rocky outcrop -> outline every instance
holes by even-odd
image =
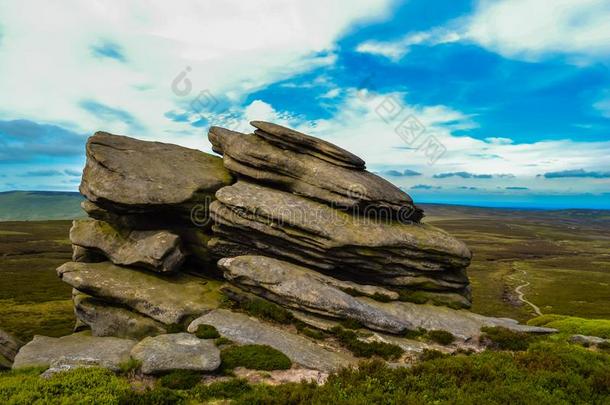
[[[35,336],[33,340],[21,348],[14,361],[13,369],[29,367],[49,367],[52,363],[61,361],[70,358],[72,363],[85,359],[87,363],[110,369],[119,372],[120,364],[128,361],[130,352],[136,342],[132,340],[109,337],[94,337],[85,335],[81,333],[58,338]]]
[[[109,262],[95,263],[79,263],[69,262],[58,268],[57,273],[62,280],[78,290],[95,297],[102,297],[104,301],[125,306],[139,313],[165,324],[177,323],[190,315],[199,315],[213,308],[217,307],[220,296],[218,289],[221,283],[214,280],[208,280],[186,274],[180,274],[167,278],[145,271],[117,266]]]
[[[365,169],[364,160],[326,141],[272,123],[253,121],[254,133],[244,134],[212,126],[208,138],[221,158],[191,149],[98,132],[87,143],[87,160],[80,189],[86,200],[81,205],[91,219],[74,222],[70,235],[73,246],[73,261],[57,269],[59,277],[75,289],[73,298],[78,329],[89,329],[92,336],[75,335],[58,339],[38,337],[18,354],[18,365],[53,364],[50,374],[67,369],[100,365],[115,368],[126,352],[141,362],[143,373],[155,374],[177,369],[213,371],[221,364],[215,344],[184,333],[166,334],[186,327],[193,333],[201,323],[215,326],[221,335],[239,344],[264,344],[283,352],[298,366],[327,373],[357,361],[332,339],[323,344],[299,334],[300,326],[328,330],[344,321],[357,321],[362,327],[357,339],[394,343],[407,351],[419,352],[432,346],[402,337],[407,329],[446,330],[470,345],[476,345],[482,326],[502,326],[513,330],[546,333],[550,329],[525,326],[504,318],[491,318],[456,309],[471,307],[471,293],[466,271],[472,256],[467,246],[442,230],[421,222],[423,212],[404,191]],[[298,327],[273,325],[239,313],[240,309],[219,309],[224,294],[238,302],[267,299],[292,312]],[[131,351],[134,341],[125,339],[144,339]]]
[[[325,371],[333,371],[356,363],[355,359],[343,353],[334,352],[322,347],[303,337],[284,330],[278,327],[267,324],[243,314],[233,312],[223,309],[218,309],[208,313],[193,321],[187,329],[191,332],[195,332],[200,324],[206,324],[214,326],[222,336],[240,344],[259,344],[271,346],[288,356],[292,362],[307,368]]]
[[[183,264],[185,257],[179,235],[166,231],[135,231],[123,230],[106,222],[97,220],[75,220],[70,231],[70,238],[73,245],[101,252],[115,264],[145,268],[158,272],[171,272],[177,270]]]
[[[174,370],[186,370],[207,372],[216,370],[221,365],[220,353],[219,349],[215,346],[213,341],[200,339],[188,333],[179,333],[175,334],[169,334],[146,338],[140,342],[131,350],[131,357],[141,362],[141,371],[145,374],[157,374]]]

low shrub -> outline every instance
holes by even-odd
[[[199,385],[192,390],[191,395],[192,398],[198,401],[206,401],[212,399],[226,399],[239,397],[246,393],[251,391],[252,387],[244,379],[231,379],[233,380],[216,382],[206,385]]]
[[[452,333],[442,330],[432,330],[427,332],[425,336],[430,340],[434,342],[438,343],[442,345],[448,345],[454,342],[455,338]]]
[[[219,337],[214,342],[217,347],[229,345],[233,344],[234,342],[227,338],[223,337]]]
[[[362,328],[363,326],[360,322],[354,319],[348,318],[343,320],[340,323],[341,327],[345,328],[346,329],[351,329],[353,330]]]
[[[141,361],[137,360],[133,358],[128,358],[130,359],[120,364],[119,365],[120,374],[125,375],[132,375],[134,374],[140,369],[141,365]]]
[[[256,297],[252,298],[245,298],[240,302],[234,301],[238,307],[250,315],[263,319],[282,324],[289,324],[294,321],[294,317],[291,312],[273,303],[261,298]]]
[[[422,328],[418,328],[418,329],[409,330],[409,329],[404,330],[402,334],[403,337],[409,339],[417,339],[425,335],[426,334],[426,330]]]
[[[200,324],[197,329],[195,333],[196,336],[201,339],[215,339],[220,337],[220,335],[215,327],[211,325],[205,324]]]
[[[503,350],[522,351],[527,349],[531,339],[529,335],[525,333],[517,332],[501,327],[484,327],[480,329],[483,333],[481,336],[481,340],[490,348],[498,350]]]
[[[369,358],[375,356],[377,356],[387,360],[393,360],[398,358],[403,354],[403,350],[399,346],[382,342],[364,342],[358,339],[356,333],[350,330],[346,330],[338,326],[331,329],[331,331],[336,338],[349,350],[358,357]]]
[[[130,390],[127,392],[119,399],[118,404],[123,405],[180,405],[188,403],[188,397],[186,393],[179,391],[175,391],[171,389],[163,387],[154,387],[156,388],[139,391]],[[100,403],[96,401],[95,404]]]
[[[201,373],[193,371],[187,370],[175,370],[163,376],[157,380],[157,384],[161,387],[172,389],[179,389],[184,390],[192,388],[201,382],[202,378]]]
[[[289,358],[281,352],[267,345],[260,345],[253,344],[241,346],[231,346],[221,350],[222,369],[229,370],[239,367],[243,367],[255,370],[280,370],[289,369],[292,364]]]
[[[423,349],[423,350],[419,357],[420,360],[423,361],[433,360],[446,357],[449,356],[449,355],[437,350],[427,349]]]

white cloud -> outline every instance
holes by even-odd
[[[395,62],[403,58],[409,51],[411,46],[420,44],[435,45],[445,43],[455,42],[460,39],[460,35],[453,31],[448,30],[444,28],[437,28],[427,32],[420,32],[410,33],[400,39],[393,41],[377,41],[373,40],[363,42],[356,47],[356,52],[368,53],[385,57]]]
[[[579,142],[568,140],[544,141],[516,145],[510,138],[491,137],[481,140],[466,136],[452,136],[454,128],[468,128],[476,125],[469,116],[443,105],[432,106],[410,105],[405,102],[405,93],[367,94],[354,89],[344,89],[346,96],[333,117],[324,120],[304,121],[298,117],[288,116],[276,110],[267,103],[256,101],[245,109],[246,113],[254,111],[278,122],[330,141],[351,151],[364,158],[371,170],[378,171],[407,168],[423,173],[425,178],[392,178],[393,182],[408,188],[416,183],[425,183],[434,186],[441,186],[445,189],[466,185],[475,186],[480,189],[506,191],[505,187],[525,187],[534,192],[556,193],[607,192],[610,186],[610,179],[581,179],[577,182],[569,181],[552,182],[536,176],[546,172],[576,169],[598,170],[607,166],[607,157],[610,153],[610,141],[600,142]],[[409,147],[394,130],[404,117],[414,116],[427,128],[421,138]],[[446,147],[446,153],[432,165],[425,153],[416,148],[431,134]],[[433,174],[462,171],[478,174],[495,174],[492,179],[431,178]],[[390,99],[398,103],[399,116],[388,123],[378,114],[379,106]]]
[[[555,0],[551,1],[529,0],[512,0],[490,1],[485,0],[480,2],[474,14],[469,21],[465,36],[486,48],[506,56],[534,60],[549,54],[556,53],[570,55],[574,61],[584,63],[590,60],[608,59],[610,55],[610,3],[606,0]]]
[[[333,44],[339,36],[359,20],[381,18],[389,11],[390,0],[323,1],[273,0],[248,1],[230,0],[221,2],[203,1],[126,1],[116,2],[86,1],[40,2],[26,0],[15,2],[0,2],[0,26],[3,32],[0,53],[0,119],[30,119],[38,122],[55,123],[87,134],[99,129],[127,133],[130,127],[118,120],[104,120],[84,110],[78,103],[86,98],[115,109],[127,110],[145,129],[134,136],[168,141],[194,147],[207,148],[207,141],[196,131],[185,133],[186,124],[169,121],[163,113],[175,109],[177,102],[188,100],[206,88],[217,98],[226,98],[238,104],[247,93],[273,82],[317,66],[334,63]],[[117,43],[125,57],[125,61],[94,57],[91,46],[102,43]],[[187,66],[191,69],[187,76],[192,84],[192,93],[181,98],[171,92],[171,83]]]

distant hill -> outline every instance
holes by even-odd
[[[67,219],[71,219],[85,217],[85,214],[79,206],[83,198],[79,193],[75,192],[30,191],[10,191],[8,192],[0,192],[0,221],[52,220]]]

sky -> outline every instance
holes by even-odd
[[[249,120],[265,120],[283,124],[328,140],[357,154],[367,162],[367,168],[398,185],[419,202],[538,208],[610,208],[610,0],[482,0],[464,1],[410,0],[328,0],[126,1],[75,1],[50,2],[0,0],[0,190],[77,190],[85,157],[84,147],[87,137],[99,130],[150,140],[167,142],[211,152],[206,130],[213,124],[244,132],[252,131]]]

